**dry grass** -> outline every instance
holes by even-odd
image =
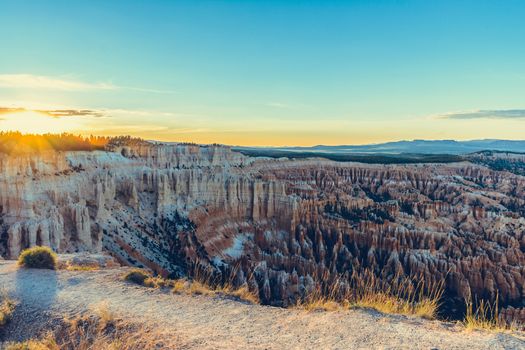
[[[216,290],[198,281],[192,281],[185,279],[179,279],[173,281],[172,286],[173,284],[172,291],[177,294],[202,295],[212,295],[216,293]]]
[[[114,313],[110,310],[109,305],[107,301],[98,304],[98,305],[94,306],[93,310],[96,315],[98,315],[100,324],[104,327],[113,323],[113,321],[114,323],[116,318]]]
[[[152,288],[170,288],[173,293],[193,295],[226,295],[251,303],[256,304],[260,303],[259,296],[249,290],[248,285],[243,285],[237,288],[233,285],[233,277],[223,283],[217,282],[212,273],[208,273],[201,269],[195,269],[192,279],[165,279],[159,276],[153,276],[147,271],[140,269],[133,269],[124,274],[123,280],[147,287]]]
[[[68,265],[63,269],[70,271],[84,271],[82,272],[96,271],[100,270],[100,267],[99,266],[91,265],[76,265],[72,264],[74,265]]]
[[[9,297],[5,291],[0,291],[0,327],[1,327],[5,326],[10,319],[14,310],[16,306],[16,303],[11,299]]]
[[[16,343],[8,343],[5,348],[5,350],[61,350],[59,346],[51,335],[49,335],[40,340],[29,340],[24,342]]]
[[[179,279],[174,281],[172,291],[175,293],[179,294],[185,292],[188,288],[187,284],[189,284],[189,282],[187,280],[183,279]]]
[[[144,284],[146,287],[155,288],[161,288],[159,289],[167,288],[171,289],[173,286],[175,281],[170,279],[166,279],[159,276],[155,276],[157,277],[150,277],[146,280]]]
[[[218,286],[196,280],[179,279],[173,281],[173,286],[172,291],[177,294],[200,295],[225,295],[229,296],[254,304],[260,303],[258,296],[254,293],[250,291],[248,287],[244,285],[238,288],[234,288],[231,284],[221,285]]]
[[[141,269],[132,269],[124,274],[122,278],[126,281],[140,285],[148,287],[155,287],[155,284],[153,279],[150,273],[145,270]]]
[[[343,310],[349,307],[343,303],[338,302],[324,298],[319,298],[319,299],[304,301],[300,301],[297,303],[297,307],[304,309],[308,311],[334,311]]]
[[[165,348],[170,349],[175,349],[179,347],[171,331],[163,331],[124,321],[115,317],[109,310],[106,305],[101,305],[95,313],[77,317],[73,319],[64,320],[61,326],[41,339],[18,343],[11,343],[6,345],[6,350],[136,350]]]
[[[195,266],[192,273],[193,279],[177,286],[180,291],[181,286],[183,291],[185,287],[190,294],[198,294],[209,295],[216,294],[229,296],[254,304],[259,304],[260,300],[257,294],[249,289],[248,285],[244,284],[240,286],[236,286],[234,281],[236,275],[239,270],[239,266],[237,266],[230,271],[226,279],[222,280],[218,279],[214,273],[205,267]],[[174,288],[175,292],[178,288]]]
[[[258,295],[249,290],[248,286],[244,285],[239,288],[232,288],[231,285],[230,286],[223,288],[220,292],[237,298],[241,300],[249,302],[253,304],[259,304],[260,302]]]
[[[173,280],[165,279],[159,276],[153,277],[151,273],[143,269],[132,269],[124,274],[122,278],[123,280],[140,285],[145,287],[152,288],[172,288],[174,282]]]
[[[297,306],[306,310],[318,310],[333,311],[352,308],[371,308],[383,313],[392,314],[414,315],[428,319],[435,319],[444,289],[443,282],[427,284],[421,280],[419,281],[406,277],[397,276],[387,283],[379,279],[370,271],[365,271],[358,273],[354,273],[348,282],[340,277],[329,282],[319,283],[315,289],[307,293],[303,299],[298,301]]]
[[[201,282],[196,280],[189,282],[189,287],[188,291],[192,294],[197,295],[210,295],[215,294],[216,290],[212,287]]]
[[[493,303],[482,300],[478,302],[476,308],[474,308],[474,304],[470,298],[466,300],[466,312],[463,324],[467,330],[471,331],[474,330],[482,330],[498,332],[513,331],[523,328],[516,324],[509,324],[500,317],[498,305],[498,295]]]

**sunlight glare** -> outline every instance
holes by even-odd
[[[70,132],[80,127],[79,122],[68,117],[60,118],[54,118],[41,113],[29,111],[7,114],[0,117],[0,131],[19,131],[23,133],[32,133],[36,134],[51,133],[57,133]]]

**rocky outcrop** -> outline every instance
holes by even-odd
[[[459,313],[463,298],[471,296],[493,300],[498,296],[507,315],[518,314],[525,296],[525,177],[469,163],[406,165],[370,165],[311,159],[298,161],[247,158],[222,146],[168,145],[141,144],[133,147],[120,147],[112,152],[53,153],[14,158],[0,157],[0,255],[14,259],[23,248],[35,245],[49,245],[58,252],[107,251],[123,263],[146,267],[165,275],[191,274],[194,268],[205,268],[220,276],[233,273],[235,284],[246,283],[258,292],[263,302],[276,305],[289,305],[320,283],[336,276],[346,279],[355,271],[367,269],[386,281],[399,274],[417,277],[429,284],[446,280],[447,314]]]

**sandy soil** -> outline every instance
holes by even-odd
[[[111,310],[121,317],[169,329],[179,341],[182,349],[439,349],[525,349],[525,338],[520,334],[499,334],[483,332],[466,332],[458,325],[407,317],[383,315],[369,310],[356,310],[336,312],[316,312],[251,305],[221,297],[176,295],[133,285],[120,281],[123,269],[116,269],[88,272],[34,270],[18,269],[13,261],[0,261],[0,288],[6,289],[20,304],[10,325],[0,336],[14,340],[20,340],[32,335],[38,326],[64,315],[73,315],[93,308],[105,302]]]

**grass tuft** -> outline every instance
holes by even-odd
[[[97,271],[101,269],[97,266],[91,265],[78,265],[70,264],[65,267],[65,270],[72,271],[80,271],[84,272],[93,271]]]
[[[57,257],[55,253],[49,247],[41,246],[37,246],[23,250],[18,259],[18,265],[28,268],[49,269],[55,270],[57,266]]]
[[[319,299],[304,301],[303,302],[299,301],[297,304],[297,307],[309,311],[336,311],[344,309],[348,307],[345,304],[326,299],[327,298],[319,298]]]
[[[221,292],[227,295],[229,295],[252,304],[259,304],[260,302],[258,295],[249,290],[248,286],[244,285],[239,288],[233,288],[230,284],[230,286],[222,288]]]
[[[422,280],[416,280],[406,277],[397,276],[387,283],[376,277],[372,271],[365,270],[359,273],[354,272],[349,281],[339,278],[327,283],[318,283],[316,287],[305,294],[303,298],[297,302],[297,307],[310,311],[315,310],[333,311],[352,308],[370,308],[386,314],[394,314],[413,315],[429,319],[435,319],[444,289],[444,282],[432,283],[426,283]]]
[[[467,330],[481,330],[497,332],[512,331],[519,329],[518,325],[510,324],[502,319],[499,314],[498,301],[499,297],[498,295],[493,303],[482,300],[474,307],[474,304],[470,298],[466,300],[466,312],[463,324]]]
[[[154,287],[154,283],[153,282],[152,277],[149,272],[146,271],[141,269],[132,269],[124,274],[123,279],[123,280],[140,285],[148,287]]]
[[[15,310],[16,304],[7,294],[7,292],[1,291],[0,294],[0,328],[6,325],[7,323],[11,318],[12,314]]]

